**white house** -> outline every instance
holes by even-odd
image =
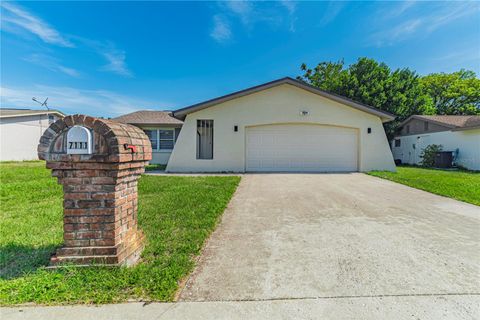
[[[395,160],[399,160],[403,163],[410,164],[420,164],[421,160],[420,155],[423,149],[427,146],[433,144],[442,145],[444,151],[453,151],[455,158],[454,160],[456,164],[471,170],[480,170],[480,116],[461,116],[447,115],[443,116],[437,115],[433,116],[415,115],[410,117],[400,124],[399,133],[392,141],[392,151]]]
[[[38,159],[37,148],[39,141],[44,132],[48,127],[52,123],[59,119],[64,117],[64,114],[56,110],[40,110],[22,109],[0,108],[0,161],[34,160]]]
[[[134,125],[143,129],[149,138],[152,146],[152,159],[149,163],[156,164],[167,164],[183,123],[182,121],[172,117],[170,112],[164,111],[159,111],[141,110],[115,118],[111,119],[119,122]]]
[[[395,171],[395,166],[383,126],[384,122],[393,120],[394,116],[388,113],[324,91],[292,78],[284,78],[184,108],[173,112],[173,117],[184,122],[169,160],[166,170],[170,172],[256,172],[275,171],[308,172],[342,172],[381,170]]]

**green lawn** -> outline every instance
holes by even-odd
[[[133,299],[168,301],[172,300],[180,282],[194,268],[194,257],[198,255],[205,240],[214,229],[239,182],[240,177],[172,177],[142,176],[139,185],[139,223],[147,237],[147,244],[142,256],[142,262],[133,268],[107,267],[78,268],[72,267],[52,271],[44,268],[48,263],[50,254],[62,244],[62,188],[44,167],[44,162],[0,163],[0,304],[5,305],[32,302],[43,304],[84,303],[100,303],[117,302]]]
[[[430,169],[415,167],[397,167],[397,173],[375,171],[368,173],[371,175],[390,180],[416,188],[440,195],[471,203],[476,205],[480,205],[480,173],[476,172],[462,171],[453,171]]]

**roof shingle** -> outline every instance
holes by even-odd
[[[428,120],[443,124],[447,126],[456,128],[457,129],[461,129],[480,126],[480,116],[474,115],[415,115],[414,118]]]
[[[123,115],[112,119],[112,120],[128,124],[143,124],[170,125],[174,125],[183,124],[183,122],[171,116],[171,113],[166,111],[159,111],[142,110]]]

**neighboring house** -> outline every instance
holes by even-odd
[[[400,124],[399,133],[392,141],[392,151],[395,159],[407,164],[420,164],[421,160],[420,155],[423,149],[427,146],[433,144],[442,145],[444,151],[454,151],[455,163],[471,170],[480,170],[480,116],[471,116],[437,115],[432,116],[420,115],[415,115],[410,117]]]
[[[394,120],[394,115],[325,91],[291,78],[284,78],[174,111],[172,116],[184,122],[166,169],[170,172],[254,172],[275,171],[292,172],[345,172],[379,170],[395,171],[395,166],[382,123]]]
[[[167,164],[171,153],[173,149],[183,123],[182,121],[172,117],[171,112],[161,111],[152,111],[145,110],[141,111],[138,111],[115,118],[111,119],[119,122],[134,125],[144,130],[151,142],[153,154],[150,163],[155,164]]]
[[[39,141],[44,132],[50,124],[65,116],[62,112],[55,110],[38,110],[24,109],[0,108],[0,161],[34,160],[38,159],[37,148]]]

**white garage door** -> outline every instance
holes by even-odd
[[[357,153],[358,147],[357,130],[349,128],[315,125],[270,125],[247,128],[246,134],[246,171],[264,171],[319,172],[341,172],[358,171]]]

